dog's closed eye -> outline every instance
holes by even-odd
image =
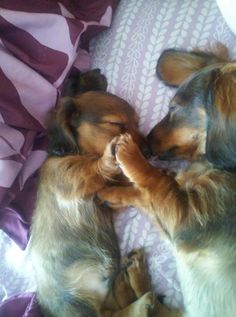
[[[120,122],[111,121],[109,122],[102,122],[102,124],[106,124],[112,126],[118,127],[119,128],[121,133],[125,132],[127,130],[128,126],[126,123]]]

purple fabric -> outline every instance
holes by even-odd
[[[28,231],[30,224],[34,205],[37,180],[37,171],[46,157],[45,120],[50,109],[55,106],[59,95],[61,86],[74,63],[76,68],[83,71],[90,68],[90,60],[88,52],[88,44],[91,37],[110,25],[113,11],[117,4],[118,0],[71,1],[67,0],[55,1],[43,0],[39,1],[23,0],[14,1],[2,0],[0,4],[0,100],[0,228],[10,235],[23,249],[26,245],[28,240]]]
[[[36,297],[34,293],[27,293],[21,295],[12,297],[9,299],[3,302],[0,306],[0,317],[43,317],[43,315],[40,310]]]

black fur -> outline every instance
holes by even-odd
[[[206,145],[206,156],[209,161],[214,164],[217,168],[230,171],[236,171],[236,127],[233,120],[231,121],[229,117],[225,117],[220,114],[217,109],[215,105],[214,94],[214,88],[213,86],[214,80],[217,76],[218,71],[212,71],[211,77],[215,77],[210,80],[210,86],[208,90],[208,94],[205,106],[208,118],[207,136]]]
[[[65,155],[78,153],[78,148],[76,140],[77,135],[76,130],[71,123],[71,117],[76,114],[77,110],[72,98],[63,98],[60,102],[61,111],[57,111],[52,113],[50,127],[48,130],[48,140],[49,138],[48,154],[51,156],[65,156]]]
[[[68,96],[73,97],[81,93],[89,91],[106,91],[107,87],[107,82],[106,78],[102,73],[101,75],[100,69],[96,69],[83,73],[71,74],[65,82],[63,91],[62,92],[62,96]]]

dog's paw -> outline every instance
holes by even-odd
[[[156,303],[155,296],[152,292],[148,292],[141,297],[135,302],[133,303],[134,307],[133,312],[133,316],[140,317],[150,317],[155,316],[156,308]]]
[[[138,262],[143,264],[145,261],[145,257],[144,250],[142,249],[133,250],[123,257],[122,260],[123,267],[128,267],[134,263]]]
[[[182,315],[181,311],[177,310],[169,310],[165,305],[161,304],[155,294],[151,292],[147,292],[146,294],[142,296],[139,300],[142,308],[143,308],[143,315],[140,316],[144,317],[142,316],[153,317],[163,316],[168,317],[178,317],[182,316]],[[143,305],[144,303],[145,307],[142,307]]]
[[[97,201],[98,201],[100,206],[112,208],[114,210],[118,211],[122,208],[127,207],[127,205],[123,203],[122,195],[119,195],[119,189],[117,193],[117,188],[112,186],[107,186],[97,192],[96,195]]]
[[[131,135],[127,133],[120,135],[119,139],[118,137],[117,143],[115,149],[115,155],[118,163],[121,167],[126,164],[130,161],[134,160],[137,156],[138,154],[138,157],[141,153],[138,147],[138,146],[133,140]]]
[[[144,252],[141,248],[140,250],[137,250],[133,251],[127,255],[124,259],[124,266],[128,276],[130,283],[130,284],[138,298],[142,296],[145,293],[151,290],[151,286],[149,274],[148,273],[146,260]]]
[[[119,174],[121,171],[118,164],[116,160],[115,154],[117,143],[119,139],[119,137],[114,137],[111,142],[107,144],[102,157],[102,162],[104,169],[108,170],[106,171],[111,171],[111,173]]]

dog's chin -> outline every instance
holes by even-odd
[[[164,150],[163,151],[159,145],[158,147],[156,143],[152,144],[150,146],[152,157],[156,158],[156,160],[167,161],[177,160],[176,159],[175,151],[176,147],[177,146],[173,146],[167,149]]]
[[[165,161],[173,161],[180,160],[182,159],[173,155],[168,155],[170,154],[162,153],[164,154],[160,154],[157,156],[158,160]]]
[[[161,154],[153,156],[153,160],[156,161],[166,161],[170,162],[175,161],[177,162],[186,161],[190,162],[201,161],[205,159],[205,155],[192,156],[186,155],[167,155],[164,153],[162,154]]]
[[[145,149],[141,148],[141,151],[143,155],[147,160],[151,159],[152,155],[151,149],[149,148],[143,148]]]
[[[178,149],[178,152],[176,152],[177,146],[173,146],[168,149],[164,151],[161,151],[157,149],[152,148],[152,158],[156,159],[154,160],[165,161],[183,161],[181,160],[187,161],[191,161],[202,160],[205,156],[205,154],[196,152],[197,151],[190,151],[188,152],[184,151],[180,151],[180,149]]]
[[[152,157],[154,160],[165,161],[172,161],[181,160],[182,158],[178,156],[177,156],[171,151],[167,151],[160,153],[162,152],[156,151],[152,151]]]

